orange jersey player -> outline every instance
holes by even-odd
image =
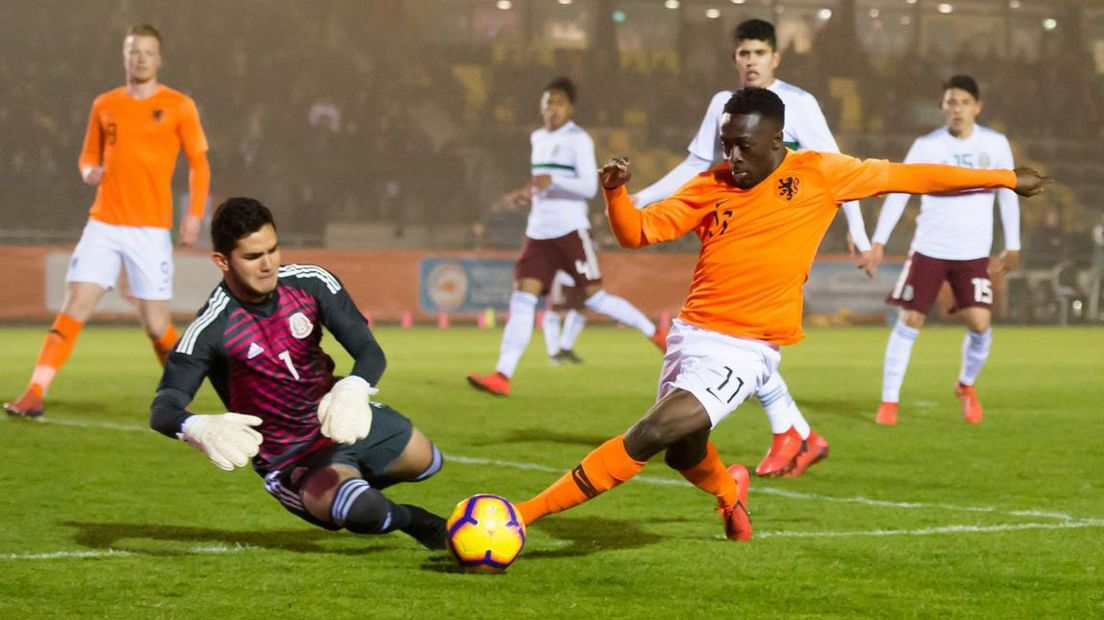
[[[888,192],[927,193],[1006,187],[1026,196],[1040,192],[1046,179],[1032,170],[972,170],[940,165],[894,164],[884,160],[859,160],[842,154],[787,150],[783,143],[784,105],[779,97],[765,88],[742,88],[726,103],[720,129],[726,164],[695,176],[672,196],[641,210],[635,209],[624,186],[630,177],[627,159],[609,161],[600,171],[611,228],[623,247],[636,248],[671,240],[694,230],[703,242],[687,300],[669,333],[656,404],[630,430],[607,441],[546,490],[518,507],[526,523],[577,505],[635,476],[652,456],[665,451],[665,462],[697,487],[716,496],[728,539],[750,540],[752,527],[746,509],[749,473],[739,463],[726,470],[709,438],[711,430],[768,380],[780,361],[780,346],[798,342],[802,336],[802,287],[818,246],[841,203]]]
[[[73,253],[66,278],[67,288],[62,308],[44,342],[26,392],[17,400],[3,405],[8,414],[35,419],[43,414],[43,396],[60,367],[65,363],[82,328],[104,293],[115,286],[121,267],[126,268],[130,294],[137,299],[140,320],[162,363],[178,336],[170,321],[173,266],[170,232],[173,216],[171,181],[178,153],[183,149],[189,162],[190,209],[180,225],[180,243],[193,245],[198,235],[209,188],[210,172],[206,157],[208,147],[195,103],[185,95],[158,83],[161,35],[156,28],[147,24],[130,27],[124,40],[123,53],[126,85],[98,96],[93,103],[79,166],[84,183],[98,187],[89,220]]]

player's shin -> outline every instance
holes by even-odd
[[[45,339],[37,360],[28,391],[34,391],[40,399],[45,393],[59,368],[66,362],[72,351],[77,338],[83,327],[83,323],[67,315],[59,313]]]
[[[718,506],[723,509],[729,508],[735,504],[742,494],[746,496],[747,489],[739,489],[733,478],[719,457],[714,445],[711,441],[706,444],[706,453],[699,463],[687,469],[676,469],[679,473],[688,481],[700,489],[715,496],[718,501]]]
[[[156,338],[151,338],[155,354],[163,367],[167,360],[169,354],[179,338],[179,336],[174,326],[170,323],[162,334]]]
[[[528,501],[516,504],[523,520],[528,525],[548,514],[564,511],[588,500],[630,479],[642,470],[647,461],[637,461],[627,454],[622,434],[604,443],[585,457],[578,465],[542,492]]]
[[[363,534],[383,534],[398,530],[412,536],[426,547],[437,549],[445,549],[445,533],[444,520],[417,506],[393,503],[379,491],[371,487],[367,481],[356,477],[343,481],[338,489],[331,507],[331,519],[334,524],[354,533]]]

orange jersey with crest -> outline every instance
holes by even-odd
[[[845,155],[812,151],[788,152],[779,167],[760,183],[746,191],[733,186],[728,164],[700,173],[669,198],[639,211],[633,207],[624,186],[605,192],[611,227],[623,246],[638,247],[675,239],[693,229],[702,243],[691,286],[679,318],[695,326],[730,335],[784,345],[798,342],[802,337],[803,286],[820,243],[841,203],[889,192],[923,193],[957,191],[982,187],[1015,187],[1015,174],[1009,170],[973,170],[947,166],[894,164],[884,160],[861,160]]]
[[[103,166],[104,170],[90,213],[91,219],[114,225],[171,228],[173,220],[173,207],[171,182],[178,154],[183,147],[194,174],[199,162],[206,177],[198,185],[193,181],[190,213],[202,215],[209,177],[205,156],[208,147],[194,100],[175,90],[160,84],[156,93],[145,99],[134,99],[123,86],[100,95],[93,103],[79,164],[81,169],[90,166]]]

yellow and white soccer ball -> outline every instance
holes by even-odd
[[[525,527],[516,508],[504,498],[493,494],[478,494],[462,500],[451,513],[447,521],[449,550],[458,563],[469,570],[477,572],[502,572],[515,561],[524,546],[526,535]]]

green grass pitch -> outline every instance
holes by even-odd
[[[1104,330],[996,327],[992,356],[978,383],[986,418],[978,427],[963,423],[952,389],[960,361],[961,328],[928,327],[917,342],[902,397],[900,424],[892,429],[873,425],[887,328],[812,329],[803,344],[786,349],[781,369],[805,414],[831,444],[831,457],[798,479],[752,479],[750,503],[756,538],[748,545],[726,541],[710,498],[655,461],[635,480],[593,501],[533,525],[522,557],[504,576],[459,574],[443,554],[426,552],[402,534],[370,538],[315,529],[283,511],[250,470],[222,473],[199,452],[147,430],[147,410],[160,372],[137,326],[88,328],[48,395],[47,423],[0,421],[0,617],[550,617],[573,616],[656,618],[741,617],[1085,617],[1104,616]],[[470,328],[377,330],[390,362],[379,398],[406,413],[449,457],[442,472],[427,482],[396,487],[388,495],[444,513],[467,494],[492,491],[518,501],[538,492],[603,440],[628,428],[652,403],[660,356],[646,340],[630,330],[597,327],[584,332],[577,348],[585,366],[551,367],[536,332],[508,399],[477,393],[464,383],[465,373],[492,369],[501,333]],[[724,459],[755,466],[769,442],[769,428],[758,404],[748,403],[719,426],[713,437]],[[22,391],[45,327],[0,327],[0,396],[10,399]],[[192,407],[200,413],[224,411],[207,386]],[[330,341],[340,370],[349,368],[348,358]]]

